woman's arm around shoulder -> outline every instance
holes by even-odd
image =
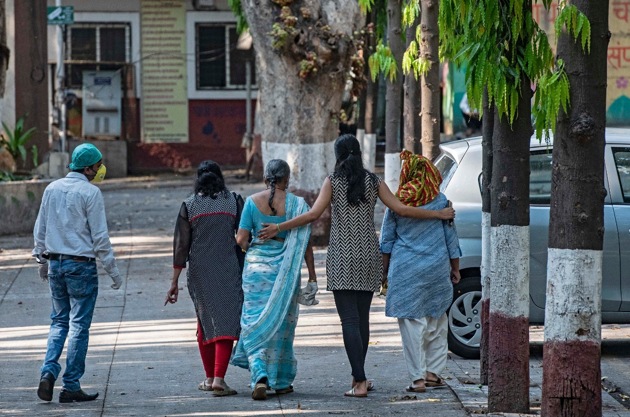
[[[324,182],[317,198],[311,209],[307,212],[294,218],[278,224],[263,224],[264,228],[260,230],[258,237],[262,239],[267,239],[275,237],[280,231],[284,231],[309,224],[318,219],[329,205],[332,197],[332,186],[328,177],[324,181]]]
[[[455,217],[455,210],[449,207],[439,210],[428,210],[420,208],[408,206],[402,203],[389,189],[385,182],[381,181],[379,185],[378,192],[379,197],[384,204],[393,211],[400,216],[421,219],[433,219],[448,220]]]

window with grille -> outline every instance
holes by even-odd
[[[244,89],[246,85],[246,61],[249,60],[251,64],[251,83],[253,87],[256,83],[253,47],[248,50],[240,50],[236,48],[238,36],[234,25],[216,24],[196,24],[195,32],[196,36],[196,85],[198,90],[219,89]]]
[[[69,87],[79,89],[82,85],[82,71],[99,70],[118,70],[131,61],[131,40],[130,25],[126,23],[78,23],[68,26],[66,34],[66,71]]]

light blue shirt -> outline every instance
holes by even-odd
[[[77,172],[69,172],[66,177],[53,182],[45,189],[34,229],[34,244],[33,255],[41,254],[46,250],[50,253],[88,257],[100,259],[105,269],[112,279],[120,275],[109,238],[103,198],[99,188],[89,183],[87,177]]]

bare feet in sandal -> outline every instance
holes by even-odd
[[[255,400],[266,400],[267,398],[266,392],[267,390],[267,386],[266,382],[262,382],[260,381],[255,384],[254,390],[252,392],[252,399]]]
[[[437,375],[431,372],[427,372],[425,376],[425,384],[427,389],[431,389],[442,388],[447,387],[447,385],[443,379]]]
[[[213,382],[213,378],[206,378],[198,385],[198,389],[204,391],[213,391],[213,386],[212,388]]]
[[[367,382],[367,391],[369,392],[374,390],[375,388],[374,380],[368,379]],[[354,388],[356,384],[356,383],[353,377],[351,386]]]
[[[417,380],[413,381],[412,385],[406,387],[406,392],[421,393],[427,392],[426,391],[425,381],[422,379]]]
[[[344,393],[344,396],[351,397],[367,397],[368,389],[368,382],[366,379],[365,381],[355,382],[355,383],[351,390]]]

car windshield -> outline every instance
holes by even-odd
[[[438,158],[435,163],[435,165],[441,173],[443,181],[440,187],[440,191],[444,191],[448,184],[457,167],[455,160],[445,153],[442,153]]]

